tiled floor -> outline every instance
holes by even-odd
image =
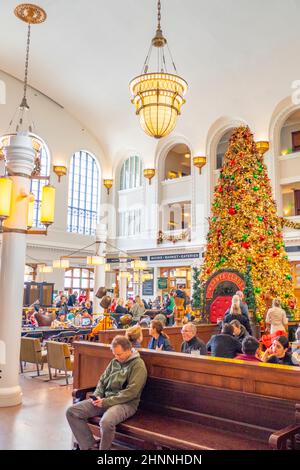
[[[47,382],[48,374],[38,378],[32,378],[35,372],[33,371],[20,375],[20,382],[23,392],[23,404],[16,407],[0,408],[0,449],[15,450],[29,449],[38,450],[67,450],[71,448],[71,432],[65,417],[65,412],[67,408],[72,402],[72,385],[66,386],[61,386],[66,382],[62,380]]]

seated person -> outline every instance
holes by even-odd
[[[28,318],[29,324],[35,327],[39,327],[38,322],[36,318],[36,313],[38,313],[34,311],[33,314],[32,312]]]
[[[141,348],[142,346],[143,336],[142,329],[140,325],[135,325],[127,329],[126,330],[125,335],[129,340],[133,348]]]
[[[58,316],[51,324],[51,328],[63,328],[67,327],[67,325],[66,316],[64,312],[60,312],[58,315]]]
[[[236,338],[242,343],[242,342],[249,334],[245,327],[237,320],[233,320],[229,323],[233,326],[233,333]]]
[[[150,324],[149,333],[151,337],[151,338],[148,345],[148,349],[153,349],[159,351],[173,351],[173,349],[169,341],[169,337],[163,332],[163,325],[160,321],[154,320],[152,320]]]
[[[167,317],[162,313],[158,313],[160,314],[155,315],[154,320],[160,321],[163,324],[164,328],[167,324]]]
[[[293,359],[292,354],[288,351],[289,347],[289,342],[287,336],[277,336],[273,341],[272,346],[265,351],[262,357],[262,361],[268,363],[285,365],[294,366],[300,365]]]
[[[195,335],[197,335],[197,328],[194,324],[190,323],[186,323],[182,328],[181,332],[183,340],[183,342],[181,346],[181,352],[183,353],[192,354],[192,351],[199,351],[200,355],[206,355],[207,353],[206,346],[204,342],[199,338]]]
[[[81,326],[84,327],[88,327],[92,325],[92,318],[88,311],[84,310],[82,311],[82,315]]]
[[[68,408],[66,415],[68,422],[81,450],[97,449],[99,446],[95,440],[92,433],[87,424],[87,419],[97,416],[101,416],[100,425],[101,435],[100,450],[110,450],[115,434],[116,425],[124,421],[136,413],[139,403],[142,390],[146,382],[147,376],[147,371],[145,365],[138,352],[132,349],[130,341],[125,336],[116,336],[111,343],[112,352],[115,357],[109,364],[100,378],[94,394],[97,400],[88,399],[80,402]]]
[[[136,296],[135,298],[135,302],[129,312],[132,315],[133,319],[132,317],[133,322],[139,322],[141,318],[145,311],[145,307],[144,304],[141,299],[140,296]]]
[[[248,335],[243,339],[242,344],[242,350],[243,354],[239,354],[234,358],[236,359],[254,362],[262,362],[259,358],[259,343],[256,338],[253,337]]]
[[[66,316],[66,320],[69,322],[74,324],[75,316],[75,314],[71,311],[70,310]]]
[[[56,304],[56,308],[61,309],[59,310],[63,310],[67,313],[68,311],[67,300],[65,296],[61,296],[61,300],[59,300]]]
[[[120,298],[118,299],[117,305],[114,311],[115,314],[118,314],[123,315],[128,313],[127,307],[126,309],[124,306],[124,300]]]
[[[36,301],[35,300],[31,306],[30,304],[30,308],[34,308],[34,309],[37,313],[41,307],[40,302],[40,301],[38,298]]]
[[[82,316],[80,312],[78,310],[75,315],[75,317],[73,322],[74,326],[79,327],[81,327],[82,323]]]
[[[299,326],[295,333],[295,337],[296,341],[292,342],[291,346],[292,348],[292,359],[294,363],[299,364],[300,364],[300,328]]]
[[[207,350],[211,352],[211,356],[216,357],[229,358],[233,359],[238,354],[242,352],[241,344],[238,339],[233,336],[233,326],[229,324],[224,324],[222,328],[221,334],[213,335],[207,344]]]

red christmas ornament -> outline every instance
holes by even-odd
[[[218,187],[218,192],[221,193],[223,193],[223,187],[221,186]]]
[[[289,307],[292,309],[296,308],[295,307],[295,302],[292,300],[291,299],[288,303]]]
[[[267,238],[263,235],[260,235],[259,240],[261,241],[265,241],[266,239]]]
[[[272,255],[273,257],[277,257],[279,253],[278,253],[275,249]]]
[[[236,160],[231,160],[229,164],[231,166],[229,167],[233,167],[236,163]]]
[[[210,268],[209,270],[208,268],[206,271],[206,274],[210,274],[211,272]]]
[[[249,249],[251,245],[250,242],[243,242],[242,245],[243,248],[248,249]]]
[[[233,245],[233,241],[232,240],[228,240],[230,241],[227,241],[227,247],[231,247]]]
[[[229,215],[235,215],[236,213],[237,212],[235,208],[230,208],[228,211]]]

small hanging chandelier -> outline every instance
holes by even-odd
[[[169,135],[175,127],[178,115],[180,115],[182,106],[185,102],[184,97],[188,87],[187,82],[178,76],[176,67],[166,40],[162,33],[160,21],[161,21],[161,2],[158,0],[158,24],[156,34],[152,40],[150,48],[143,67],[143,73],[135,78],[130,83],[130,90],[133,97],[132,102],[135,106],[137,115],[139,115],[142,129],[151,137],[160,138]],[[149,64],[153,46],[157,49],[158,65],[157,63],[158,72],[149,72]],[[165,47],[166,45],[174,71],[173,75],[167,72],[167,63],[165,53]]]

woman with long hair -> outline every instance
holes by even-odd
[[[226,314],[224,318],[224,323],[229,323],[233,321],[234,320],[238,320],[246,329],[250,335],[252,335],[252,331],[250,325],[249,319],[247,316],[243,315],[240,306],[240,298],[237,294],[232,297],[232,303],[230,308],[229,313]]]
[[[143,336],[142,329],[140,325],[135,325],[127,329],[126,330],[125,335],[129,340],[134,348],[141,348],[142,346]]]
[[[151,349],[159,351],[173,351],[173,349],[170,343],[169,338],[163,331],[164,328],[162,323],[160,321],[156,320],[152,320],[150,324],[149,333],[151,337],[150,341],[148,345],[148,349]]]
[[[277,332],[275,331],[280,331],[282,335],[287,331],[288,327],[288,318],[287,320],[286,312],[281,308],[281,304],[279,299],[273,299],[272,306],[273,307],[268,310],[266,317],[266,326],[268,331],[269,329],[271,334]]]

